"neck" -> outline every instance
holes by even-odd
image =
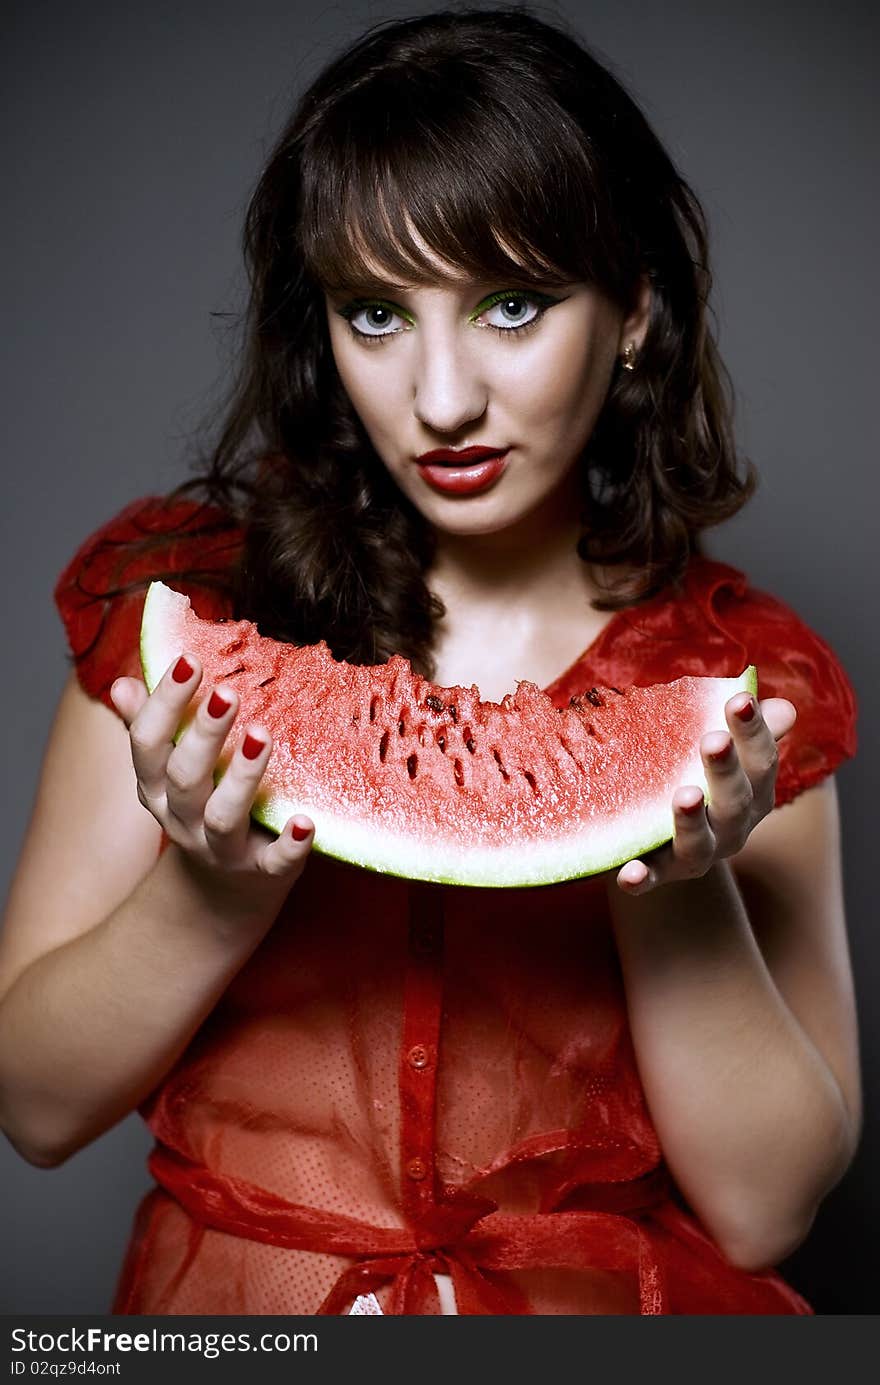
[[[567,492],[548,499],[548,504],[500,532],[474,535],[459,535],[437,530],[434,558],[427,576],[428,584],[449,609],[462,604],[479,607],[489,612],[515,603],[521,608],[538,607],[573,596],[591,597],[600,593],[589,566],[579,556],[575,548],[584,528],[580,521],[580,497]]]

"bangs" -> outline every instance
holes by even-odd
[[[617,237],[601,234],[603,221],[582,132],[558,107],[532,100],[513,82],[493,82],[491,65],[437,81],[405,69],[396,81],[387,73],[350,93],[304,144],[298,244],[307,271],[325,290],[341,292],[367,288],[375,281],[400,287],[461,278],[502,281],[510,285],[586,280],[610,287],[620,277],[615,255],[607,252]]]

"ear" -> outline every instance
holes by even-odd
[[[617,354],[622,354],[624,350],[631,342],[634,346],[637,353],[641,350],[650,320],[652,297],[651,285],[647,274],[642,274],[635,293],[633,305],[621,323]]]

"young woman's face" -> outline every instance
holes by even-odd
[[[400,289],[379,277],[357,298],[326,295],[330,338],[341,381],[378,454],[400,489],[438,530],[461,535],[498,533],[564,497],[568,505],[575,464],[600,413],[627,329],[622,312],[595,288],[577,282],[536,290],[461,279]],[[476,448],[491,449],[495,456],[459,458],[453,454]],[[447,454],[419,461],[435,451]]]

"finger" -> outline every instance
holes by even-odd
[[[271,753],[271,737],[266,729],[255,724],[248,726],[216,788],[212,788],[203,809],[203,827],[205,839],[218,861],[231,865],[241,861],[246,854],[251,812],[256,794]]]
[[[650,886],[650,872],[648,867],[642,860],[634,859],[626,863],[619,871],[617,878],[618,885],[628,893],[637,893],[643,885]]]
[[[141,680],[131,677],[119,677],[111,686],[109,693],[110,699],[126,726],[130,726],[136,715],[147,700],[148,694],[145,684]]]
[[[191,830],[199,828],[208,803],[215,791],[215,776],[224,746],[239,708],[239,698],[234,688],[219,683],[202,701],[189,727],[169,756],[166,771],[167,806],[177,819]]]
[[[201,680],[201,667],[194,655],[186,654],[173,662],[137,712],[130,725],[130,733],[133,763],[142,790],[150,802],[164,802],[167,764],[174,747],[174,736],[183,719],[185,711]]]
[[[776,698],[759,703],[754,697],[738,695],[726,704],[725,713],[736,745],[737,755],[751,784],[757,818],[763,817],[773,809],[775,796],[775,785],[779,761],[777,743],[794,725],[797,715],[794,705],[786,699]]]
[[[740,760],[732,737],[725,732],[712,732],[702,738],[700,748],[708,785],[708,808],[706,814],[708,824],[715,836],[718,855],[725,856],[733,854],[742,848],[754,823],[755,789]]]
[[[758,704],[759,711],[774,737],[778,741],[792,729],[796,722],[798,714],[794,704],[785,698],[767,698]]]
[[[707,820],[702,790],[697,786],[684,786],[677,790],[673,799],[674,835],[671,843],[651,853],[646,860],[633,860],[622,867],[617,882],[630,894],[642,894],[661,885],[674,881],[693,878],[705,874],[715,858],[717,847],[715,836]]]
[[[754,754],[765,759],[773,756],[776,742],[789,733],[797,718],[797,712],[793,704],[786,699],[778,698],[768,699],[760,703],[750,694],[738,694],[725,704],[725,717],[744,765],[748,769],[748,758]]]
[[[704,875],[715,859],[718,849],[718,841],[715,830],[710,820],[702,789],[698,786],[689,785],[677,789],[673,797],[674,834],[671,850],[671,859],[666,868],[666,877],[670,879],[689,879]]]
[[[311,819],[303,814],[295,814],[287,823],[277,839],[263,848],[258,859],[258,867],[264,875],[274,877],[289,876],[292,884],[304,868],[313,844],[315,828]]]

